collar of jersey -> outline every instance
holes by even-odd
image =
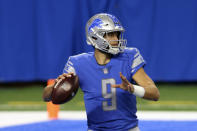
[[[107,64],[103,65],[101,65],[97,63],[94,53],[93,52],[92,57],[93,61],[97,68],[101,68],[108,67],[112,65],[113,65],[114,59],[112,56],[110,60]]]

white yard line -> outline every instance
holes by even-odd
[[[47,121],[48,119],[47,112],[45,111],[4,111],[0,112],[0,119],[1,117],[0,123],[0,127],[3,127],[17,125],[32,123],[36,122]],[[139,111],[137,114],[138,118],[141,120],[161,120],[184,121],[197,121],[197,112],[193,112],[179,111],[178,112],[174,111]],[[86,120],[86,115],[85,111],[60,111],[59,115],[59,119],[68,120]]]
[[[18,125],[31,123],[43,121],[47,121],[48,120],[47,116],[47,112],[42,112],[24,111],[25,112],[21,111],[19,112],[15,111],[11,112],[7,111],[3,111],[1,112],[0,113],[0,119],[1,117],[0,123],[0,127],[12,126],[13,125]]]
[[[141,111],[137,112],[138,119],[143,120],[162,120],[166,121],[164,120],[180,121],[196,121],[197,119],[197,112],[180,111],[179,111]]]

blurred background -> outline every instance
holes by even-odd
[[[157,110],[164,111],[197,111],[197,99],[196,95],[197,91],[197,8],[197,0],[103,0],[0,0],[0,111],[46,111],[46,104],[42,100],[42,92],[44,87],[49,79],[53,79],[61,74],[69,56],[85,52],[93,51],[92,47],[86,45],[85,27],[86,23],[89,18],[97,13],[105,12],[115,15],[121,22],[126,31],[123,36],[127,39],[127,47],[137,47],[140,51],[147,63],[145,70],[150,77],[156,82],[161,94],[160,100],[155,102],[138,99],[138,110],[143,111],[153,111]],[[84,111],[83,94],[80,89],[75,98],[66,104],[60,106],[60,110],[65,110]]]

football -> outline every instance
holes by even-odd
[[[77,91],[79,87],[79,83],[78,76],[76,75],[71,75],[71,77],[67,77],[63,80],[61,79],[54,85],[52,93],[52,103],[55,104],[63,104],[67,102],[73,98],[77,92]]]

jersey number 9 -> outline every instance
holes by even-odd
[[[111,88],[111,85],[116,83],[115,79],[111,78],[109,79],[103,79],[102,82],[102,94],[103,98],[107,99],[106,100],[102,102],[102,106],[104,111],[107,111],[116,110],[117,106],[116,99],[116,88]],[[106,90],[109,88],[110,88],[110,91]]]

